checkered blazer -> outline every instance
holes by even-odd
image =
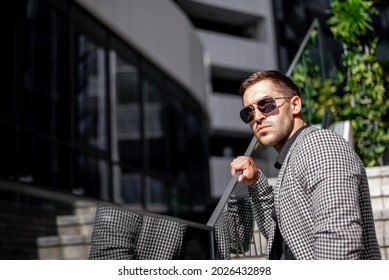
[[[308,127],[301,132],[291,147],[280,170],[276,185],[273,190],[263,174],[258,182],[249,188],[255,219],[262,233],[268,240],[267,254],[269,259],[275,259],[273,244],[276,224],[271,217],[271,211],[275,207],[280,231],[286,243],[292,252],[296,259],[380,259],[381,257],[375,231],[367,177],[362,162],[349,144],[340,136],[329,130]]]
[[[217,253],[216,259],[226,260],[231,259],[231,254],[238,255],[245,255],[245,253],[249,251],[252,237],[253,239],[253,229],[254,221],[253,212],[250,199],[247,191],[247,187],[241,188],[241,186],[235,186],[235,188],[223,210],[215,225],[215,237]]]

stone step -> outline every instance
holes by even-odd
[[[84,235],[88,236],[91,234],[93,226],[94,220],[94,214],[81,214],[77,215],[74,215],[58,216],[56,220],[57,224],[58,235],[62,236],[63,235]]]
[[[56,236],[40,237],[37,239],[38,251],[38,256],[40,260],[82,260],[87,259],[88,254],[90,247],[90,237],[81,235],[64,235],[62,236]]]
[[[90,238],[93,226],[96,209],[96,203],[91,201],[79,200],[73,204],[74,212],[73,210],[74,215],[61,215],[56,217],[56,223],[58,236],[46,236],[37,238],[38,254],[38,258],[43,260],[56,259],[64,260],[68,259],[72,260],[87,259],[90,246]]]
[[[74,214],[77,215],[95,215],[97,204],[94,202],[82,200],[81,200],[74,202]]]

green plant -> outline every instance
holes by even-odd
[[[337,91],[331,79],[325,79],[319,66],[319,64],[313,55],[312,50],[318,48],[318,40],[319,24],[317,21],[314,27],[309,34],[309,39],[298,62],[295,66],[291,75],[291,79],[295,82],[302,92],[302,97],[304,106],[303,113],[304,119],[310,124],[320,124],[322,121],[326,111],[330,110],[335,119],[339,119],[338,105],[339,99],[333,94]]]
[[[341,105],[340,118],[346,120],[350,120],[354,132],[356,145],[355,148],[366,166],[371,166],[378,165],[380,158],[385,151],[385,147],[384,143],[389,141],[389,133],[388,124],[382,120],[389,106],[385,101],[385,93],[384,80],[382,68],[375,56],[378,41],[371,23],[371,19],[370,15],[378,12],[374,9],[372,1],[358,0],[330,0],[330,12],[331,16],[328,21],[331,31],[335,39],[342,45],[343,49],[340,68],[337,77],[336,84],[343,89],[343,94]]]

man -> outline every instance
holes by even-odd
[[[302,99],[298,88],[288,77],[277,71],[256,72],[242,83],[240,90],[244,107],[240,113],[242,120],[249,124],[254,134],[261,144],[272,147],[279,153],[274,166],[280,170],[274,190],[268,183],[267,179],[256,166],[252,158],[241,156],[231,161],[231,175],[239,171],[238,181],[248,185],[255,218],[262,233],[268,240],[268,259],[380,259],[381,257],[376,237],[366,172],[361,161],[350,145],[341,137],[330,130],[308,127],[302,116]]]

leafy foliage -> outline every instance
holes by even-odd
[[[381,156],[385,151],[385,144],[389,143],[389,124],[388,120],[389,114],[389,63],[381,65],[375,56],[378,40],[371,23],[371,15],[377,13],[373,6],[373,1],[357,0],[330,0],[330,7],[328,24],[335,40],[341,44],[343,52],[340,58],[340,62],[335,79],[325,79],[320,68],[315,59],[314,52],[317,51],[319,25],[312,29],[309,40],[300,59],[293,70],[291,77],[303,92],[303,102],[305,106],[303,113],[305,119],[311,124],[317,124],[321,122],[326,111],[329,110],[336,121],[343,120],[350,120],[354,134],[355,148],[366,166],[372,166],[379,165]],[[386,65],[386,71],[382,70]]]
[[[341,59],[342,62],[338,74],[336,82],[337,86],[343,88],[343,95],[340,105],[340,118],[346,120],[350,120],[355,135],[356,151],[361,157],[366,166],[373,166],[378,164],[379,159],[386,149],[384,143],[389,141],[389,130],[388,125],[383,118],[386,114],[389,105],[385,99],[385,95],[384,77],[382,68],[375,56],[378,40],[372,27],[370,15],[377,12],[373,7],[373,1],[357,0],[331,0],[330,5],[330,10],[331,16],[328,21],[332,33],[335,39],[342,44],[343,52]]]
[[[332,0],[330,3],[330,12],[333,16],[328,20],[328,24],[331,26],[330,29],[336,39],[343,44],[347,46],[356,45],[360,43],[362,37],[366,36],[368,31],[374,32],[371,22],[370,13],[377,13],[377,11],[372,8],[373,3],[372,1],[358,0]]]
[[[302,97],[304,106],[303,111],[303,118],[310,124],[317,124],[321,123],[326,111],[330,110],[335,119],[339,120],[339,111],[338,107],[339,99],[334,93],[336,92],[336,87],[331,79],[325,79],[322,74],[322,72],[313,55],[313,53],[317,45],[319,26],[317,22],[316,24],[309,34],[309,39],[300,59],[294,68],[291,77],[292,79],[302,91]]]

